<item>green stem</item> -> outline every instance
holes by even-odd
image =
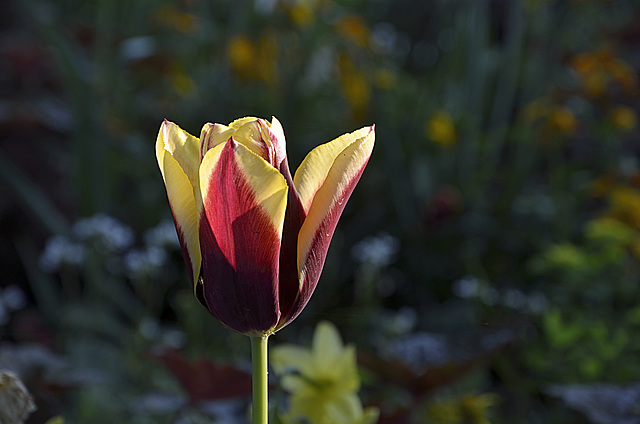
[[[268,335],[260,337],[251,337],[252,364],[253,402],[253,424],[268,424],[268,366],[267,355]]]

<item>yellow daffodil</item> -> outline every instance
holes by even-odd
[[[289,410],[284,416],[285,422],[297,422],[301,417],[312,424],[367,424],[377,421],[378,411],[374,408],[363,409],[357,394],[360,387],[355,347],[351,345],[344,346],[336,328],[330,322],[320,322],[315,331],[311,349],[290,345],[278,346],[272,350],[272,365],[276,373],[281,376],[281,383],[284,389],[290,393]]]

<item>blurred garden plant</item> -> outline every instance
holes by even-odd
[[[312,424],[372,424],[377,422],[379,413],[375,407],[363,408],[358,395],[360,384],[355,347],[351,345],[344,345],[335,326],[327,321],[322,321],[316,326],[311,348],[306,348],[295,345],[280,345],[272,350],[272,365],[281,382],[282,388],[289,393],[286,411],[279,414],[279,421],[283,424],[307,423]]]
[[[25,386],[16,375],[5,370],[0,370],[0,423],[22,423],[36,410],[36,406],[31,396]]]
[[[284,133],[279,121],[245,117],[227,125],[205,123],[199,140],[165,119],[156,141],[156,152],[184,256],[197,298],[210,313],[228,327],[251,338],[254,382],[253,423],[267,423],[267,341],[269,336],[295,319],[306,305],[316,287],[337,222],[371,155],[375,138],[374,126],[365,127],[316,148],[306,157],[292,179],[287,159]]]
[[[627,187],[611,191],[611,210],[601,216],[588,221],[585,226],[581,243],[562,242],[551,246],[531,262],[532,271],[549,283],[554,305],[543,316],[541,327],[544,337],[543,342],[529,350],[527,357],[532,367],[549,375],[550,380],[560,382],[632,381],[640,372],[640,346],[633,336],[640,328],[640,310],[638,306],[637,282],[640,235],[637,224],[633,219],[638,210],[619,199],[621,191],[630,199],[639,198],[637,189]],[[558,356],[549,360],[550,353]],[[582,304],[588,307],[575,307]]]

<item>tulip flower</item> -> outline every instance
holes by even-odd
[[[371,155],[375,139],[374,127],[364,127],[311,150],[292,178],[288,165],[284,133],[280,121],[245,117],[237,120],[228,125],[205,123],[199,139],[166,120],[162,124],[156,143],[157,160],[162,173],[185,261],[189,269],[196,296],[213,316],[235,331],[254,337],[271,334],[294,320],[306,305],[316,287],[337,222]]]
[[[311,150],[292,178],[288,165],[284,133],[281,125],[275,117],[270,121],[246,116],[228,125],[205,123],[199,139],[165,119],[156,140],[156,153],[183,253],[197,298],[210,313],[229,328],[251,337],[253,365],[253,423],[267,423],[267,338],[299,316],[316,287],[337,222],[371,155],[375,138],[374,127],[364,127]]]

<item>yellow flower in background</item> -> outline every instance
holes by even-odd
[[[570,135],[574,133],[577,127],[577,120],[575,116],[570,109],[566,107],[558,106],[553,109],[549,117],[549,122],[552,127],[566,134]]]
[[[592,240],[607,241],[622,244],[629,244],[636,236],[635,231],[626,224],[610,217],[605,216],[591,221],[587,224],[586,233],[587,238]]]
[[[588,239],[596,241],[618,248],[628,248],[636,257],[640,258],[640,232],[625,223],[608,216],[595,219],[588,223],[586,231],[586,235]]]
[[[298,26],[303,28],[311,25],[315,20],[315,11],[310,2],[299,2],[291,7],[289,11],[289,15],[292,22]]]
[[[255,42],[244,35],[240,35],[233,38],[229,43],[227,49],[227,53],[230,64],[240,78],[255,79],[262,80],[269,84],[273,84],[277,76],[277,68],[278,48],[277,41],[273,33],[267,32],[261,36],[259,40]]]
[[[397,77],[396,73],[388,69],[378,69],[375,73],[375,82],[377,87],[384,90],[389,90],[395,87],[397,81]]]
[[[593,181],[591,185],[590,191],[590,195],[596,198],[602,197],[608,194],[616,184],[616,179],[614,175],[606,174]]]
[[[352,393],[332,400],[328,402],[319,401],[312,398],[305,398],[293,397],[290,402],[290,407],[288,412],[279,417],[284,424],[298,424],[302,422],[310,424],[374,424],[378,421],[379,415],[379,410],[373,407],[363,408],[361,403],[357,395]]]
[[[342,79],[342,86],[343,92],[351,108],[355,120],[363,119],[366,113],[370,100],[370,88],[367,82],[364,74],[357,72],[349,75],[344,75]]]
[[[640,259],[640,237],[637,237],[631,244],[631,249],[636,258]]]
[[[629,187],[618,187],[611,192],[610,199],[610,209],[609,216],[619,220],[637,230],[640,229],[640,189]]]
[[[602,70],[598,69],[598,70],[588,74],[583,77],[583,82],[584,88],[587,93],[592,96],[598,97],[604,94],[606,90],[608,82],[608,76]]]
[[[635,72],[631,66],[625,62],[619,59],[612,59],[604,62],[604,67],[611,77],[617,81],[623,88],[627,92],[632,92],[636,90],[638,85],[637,76]]]
[[[256,78],[260,79],[269,84],[274,84],[277,76],[278,48],[277,40],[275,34],[271,32],[267,32],[262,35],[258,43],[258,54],[254,65],[256,68]]]
[[[362,120],[366,115],[370,101],[371,93],[371,89],[367,80],[367,76],[356,68],[356,65],[348,54],[343,54],[339,56],[338,65],[340,72],[340,76],[342,91],[350,106],[354,120]]]
[[[337,23],[336,28],[341,35],[350,40],[360,47],[365,47],[368,45],[369,37],[369,30],[361,17],[355,15],[351,15],[343,18]]]
[[[293,345],[281,345],[272,349],[271,356],[271,362],[276,373],[282,376],[282,386],[297,397],[311,397],[319,399],[339,398],[343,395],[357,392],[360,387],[356,357],[356,351],[353,345],[344,346],[337,330],[334,325],[327,321],[323,321],[318,324],[314,333],[311,349]]]
[[[582,53],[577,55],[572,59],[571,64],[572,68],[579,74],[583,76],[587,75],[593,72],[597,69],[599,65],[599,61],[596,55],[592,53]]]
[[[583,251],[578,247],[570,243],[561,243],[553,246],[544,254],[546,261],[553,267],[580,270],[585,269],[588,265],[588,259]]]
[[[187,34],[195,32],[199,29],[199,21],[194,15],[174,9],[168,6],[164,6],[157,11],[156,16],[157,20],[163,25],[171,28],[177,31]]]
[[[174,67],[170,73],[171,82],[174,89],[181,96],[185,97],[192,93],[195,89],[196,85],[195,81],[190,77],[179,67]]]
[[[595,52],[589,52],[578,54],[570,61],[570,65],[581,80],[587,94],[594,96],[600,96],[604,94],[609,86],[613,83],[619,84],[625,93],[635,92],[638,86],[637,75],[631,66],[621,59],[614,57],[614,53],[609,47]]]
[[[489,408],[496,405],[499,400],[499,396],[493,393],[486,393],[479,395],[465,395],[460,401],[460,406],[463,412],[463,416],[465,417],[465,422],[470,422],[476,424],[489,424],[488,413]]]
[[[490,424],[488,416],[488,409],[498,403],[499,397],[493,393],[487,393],[478,395],[466,395],[460,398],[432,404],[428,407],[427,412],[428,423],[433,424]]]
[[[257,49],[253,42],[248,37],[240,35],[233,38],[228,45],[227,52],[230,63],[233,69],[242,77],[248,77],[254,70],[254,64],[257,53],[256,54]]]
[[[522,109],[519,115],[526,125],[532,125],[544,118],[548,116],[550,107],[550,100],[546,97],[541,97],[527,103]]]
[[[447,112],[441,111],[434,114],[429,120],[426,125],[425,130],[427,137],[435,143],[444,146],[451,146],[457,142],[457,134],[452,117]]]
[[[313,424],[330,424],[334,423],[349,424],[369,424],[377,421],[378,411],[374,408],[363,409],[357,394],[360,387],[355,347],[351,345],[344,346],[337,330],[333,324],[323,321],[318,324],[314,333],[311,349],[293,345],[280,345],[271,350],[271,364],[276,372],[281,378],[282,387],[290,393],[289,410],[283,418],[285,422],[297,423],[302,419]]]
[[[616,107],[610,112],[609,117],[613,125],[620,129],[624,131],[629,132],[636,128],[638,119],[636,114],[634,110],[627,106],[621,105]]]

